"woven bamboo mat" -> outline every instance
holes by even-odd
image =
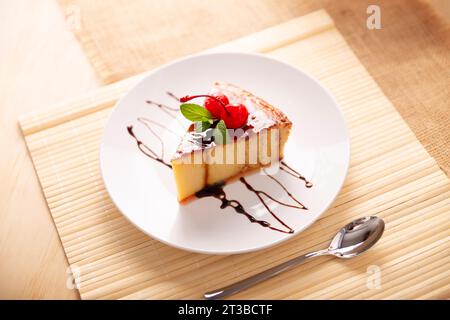
[[[270,56],[287,62],[311,74],[332,92],[341,107],[350,130],[352,145],[351,165],[346,183],[335,203],[312,227],[281,245],[262,251],[234,256],[215,256],[190,253],[169,247],[141,233],[121,215],[111,202],[101,180],[98,161],[101,133],[107,117],[116,101],[140,79],[141,75],[99,89],[77,100],[65,103],[46,112],[23,116],[20,123],[52,216],[72,270],[79,278],[79,289],[82,299],[145,298],[201,298],[203,292],[236,281],[287,260],[298,254],[325,246],[342,224],[362,215],[379,215],[386,221],[386,231],[379,244],[366,254],[351,260],[319,258],[234,296],[233,298],[446,298],[450,298],[449,241],[450,184],[448,179],[428,154],[349,48],[325,11],[319,11],[224,45],[215,50],[235,50],[263,52]]]

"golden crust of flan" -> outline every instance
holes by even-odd
[[[178,200],[181,201],[189,197],[208,185],[223,181],[229,180],[246,172],[260,167],[267,166],[260,160],[258,152],[258,162],[254,164],[247,163],[239,164],[207,164],[203,163],[199,164],[183,164],[183,159],[191,159],[195,156],[208,157],[212,151],[221,153],[225,145],[216,145],[213,143],[207,146],[192,142],[192,133],[189,129],[171,160],[178,191]],[[239,138],[232,143],[237,144],[243,144],[247,145],[246,139],[264,134],[263,130],[271,131],[271,129],[279,129],[280,134],[279,139],[279,144],[280,148],[278,156],[279,159],[283,158],[283,153],[284,145],[288,138],[292,123],[283,112],[266,101],[239,87],[229,83],[216,81],[212,90],[221,92],[227,96],[231,103],[241,103],[245,105],[249,111],[249,116],[245,130],[247,136],[242,136],[243,139]]]

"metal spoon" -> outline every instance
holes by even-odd
[[[357,219],[343,227],[335,236],[327,249],[322,250],[310,253],[297,257],[272,268],[228,286],[217,290],[205,293],[204,298],[210,300],[223,298],[241,291],[250,287],[258,283],[273,277],[302,263],[309,258],[326,255],[331,255],[340,258],[352,258],[364,252],[373,246],[379,240],[383,233],[385,224],[383,220],[375,216],[370,216]]]

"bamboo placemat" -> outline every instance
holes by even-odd
[[[222,46],[218,49],[263,52],[270,56],[287,62],[311,74],[332,92],[341,107],[349,127],[352,141],[352,159],[348,177],[344,187],[334,204],[314,225],[299,235],[276,247],[253,253],[229,256],[194,254],[169,247],[141,233],[121,215],[111,202],[101,180],[98,160],[101,135],[106,118],[117,99],[130,89],[143,75],[128,79],[92,92],[84,97],[45,112],[24,116],[20,123],[49,207],[72,270],[79,276],[79,289],[82,299],[143,298],[201,298],[203,292],[236,281],[287,260],[298,254],[325,246],[342,224],[362,215],[380,215],[386,222],[386,231],[379,244],[366,254],[351,260],[320,258],[234,296],[234,298],[450,298],[449,241],[450,184],[448,179],[428,154],[349,48],[325,11],[318,11]]]

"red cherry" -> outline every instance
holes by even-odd
[[[227,128],[230,129],[235,129],[243,127],[247,122],[248,116],[249,114],[247,109],[243,104],[239,104],[237,105],[227,105],[224,110],[222,109],[220,117],[225,123]]]
[[[227,97],[220,93],[212,95],[205,95],[185,96],[179,99],[182,104],[196,98],[203,97],[207,98],[205,101],[205,108],[211,113],[213,117],[218,118],[224,121],[227,128],[231,129],[235,129],[243,127],[247,123],[247,119],[249,114],[247,108],[243,104],[233,105],[228,105],[229,101]]]
[[[228,105],[229,104],[229,100],[228,99],[224,94],[220,93],[215,93],[211,95],[213,97],[208,97],[205,99],[204,106],[212,115],[215,118],[220,118],[221,114],[223,111],[224,106]]]

